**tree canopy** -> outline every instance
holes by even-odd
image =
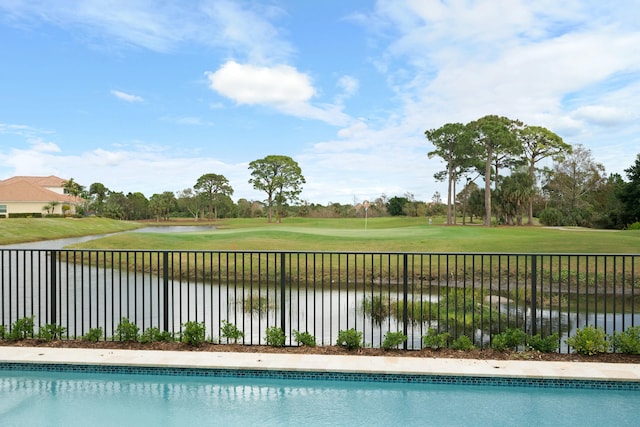
[[[472,179],[469,173],[484,175],[484,225],[491,225],[492,210],[495,204],[492,200],[492,193],[500,196],[497,207],[510,218],[516,213],[510,205],[516,194],[517,222],[520,224],[523,206],[528,206],[528,224],[533,224],[533,199],[535,194],[536,172],[536,164],[543,159],[550,157],[554,160],[560,161],[563,155],[571,152],[571,146],[563,142],[559,136],[545,128],[538,126],[528,126],[517,120],[513,120],[502,116],[488,115],[464,125],[459,123],[448,123],[439,128],[426,131],[425,135],[436,149],[428,153],[429,158],[437,156],[444,160],[448,169],[433,176],[438,180],[448,179],[447,224],[455,223],[456,214],[455,210],[456,184],[462,175],[467,175],[467,188]],[[500,176],[500,170],[514,170],[523,165],[527,166],[528,178],[506,179]],[[471,195],[467,193],[462,198],[466,203]],[[491,182],[495,184],[492,192]],[[504,188],[498,189],[501,184]]]
[[[218,213],[218,207],[223,201],[223,196],[228,196],[232,195],[234,191],[226,177],[222,175],[213,173],[208,173],[199,177],[194,187],[197,192],[202,195],[207,202],[208,210],[208,218],[211,219],[212,217],[217,219]]]
[[[455,206],[453,200],[455,193],[455,183],[457,182],[459,174],[471,167],[475,158],[474,153],[474,147],[471,143],[469,128],[461,123],[448,123],[437,129],[433,129],[425,131],[426,138],[434,145],[435,149],[427,154],[429,158],[437,156],[443,159],[446,163],[447,189],[447,224],[455,223],[455,212],[452,219],[452,206]],[[435,177],[438,179],[442,176],[439,172]]]
[[[521,142],[524,153],[523,157],[528,166],[528,172],[530,181],[535,183],[535,178],[536,164],[543,159],[551,157],[554,160],[560,162],[565,154],[570,154],[572,151],[572,147],[564,142],[559,136],[544,127],[536,126],[526,126],[519,131],[518,136]],[[528,225],[533,225],[533,197],[529,197],[528,204]]]
[[[291,157],[280,155],[270,155],[263,158],[250,162],[249,166],[252,178],[248,181],[257,190],[265,192],[267,196],[266,200],[268,209],[268,221],[272,222],[274,205],[276,208],[276,218],[279,223],[281,219],[282,207],[289,202],[297,199],[302,190],[302,185],[306,183],[305,179],[298,164]]]

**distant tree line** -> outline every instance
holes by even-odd
[[[467,124],[452,123],[424,133],[435,149],[427,154],[442,158],[447,168],[435,174],[434,179],[447,182],[447,199],[445,204],[437,191],[430,201],[419,201],[410,193],[388,197],[384,193],[374,200],[344,204],[338,203],[316,204],[299,198],[305,179],[298,164],[290,156],[272,155],[249,163],[251,174],[249,184],[266,195],[264,200],[231,199],[234,189],[224,174],[206,173],[199,177],[192,187],[175,192],[167,191],[147,197],[140,192],[123,193],[109,189],[97,181],[86,188],[71,179],[65,183],[65,192],[82,197],[85,203],[76,210],[81,213],[125,220],[166,220],[183,217],[195,220],[242,217],[265,217],[269,222],[290,216],[328,218],[399,216],[426,217],[445,216],[448,224],[456,224],[460,218],[463,224],[481,219],[485,225],[498,224],[522,225],[526,216],[529,225],[536,216],[543,225],[622,229],[640,221],[640,153],[634,164],[625,170],[627,181],[618,174],[606,175],[604,166],[594,160],[590,151],[581,145],[571,146],[547,129],[496,116],[487,116]],[[552,167],[539,167],[539,163],[547,157],[552,161]],[[485,182],[481,188],[474,182],[480,179]]]

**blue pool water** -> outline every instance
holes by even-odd
[[[555,426],[632,426],[640,425],[640,392],[636,390],[609,390],[490,386],[481,385],[391,383],[327,380],[163,375],[0,370],[0,425],[4,427],[15,426],[188,426],[209,425],[232,426],[324,426],[514,426],[518,425]]]

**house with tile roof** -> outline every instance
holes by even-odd
[[[75,214],[75,207],[82,202],[81,198],[67,194],[64,186],[66,180],[52,175],[47,177],[27,176],[17,176],[0,181],[0,216],[8,217],[13,214],[31,214],[38,215],[57,214],[61,215],[66,213]]]

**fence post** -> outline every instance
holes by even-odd
[[[531,335],[533,336],[537,334],[537,255],[532,255],[531,264],[531,280],[532,284],[531,295],[531,323],[532,321]]]
[[[169,333],[169,255],[168,251],[164,251],[163,254],[163,312],[163,321],[164,331]]]
[[[408,274],[408,254],[404,252],[403,257],[403,298],[404,302],[403,307],[403,334],[408,337]],[[408,339],[403,342],[403,349],[407,351],[408,345]]]
[[[285,307],[285,301],[286,297],[285,284],[286,280],[285,273],[285,253],[281,252],[280,255],[280,302],[281,306],[280,315],[280,326],[282,331],[285,332],[285,324],[286,320]]]
[[[49,254],[49,268],[50,274],[49,281],[50,303],[49,321],[48,323],[53,325],[57,324],[57,258],[58,250],[51,250]]]

